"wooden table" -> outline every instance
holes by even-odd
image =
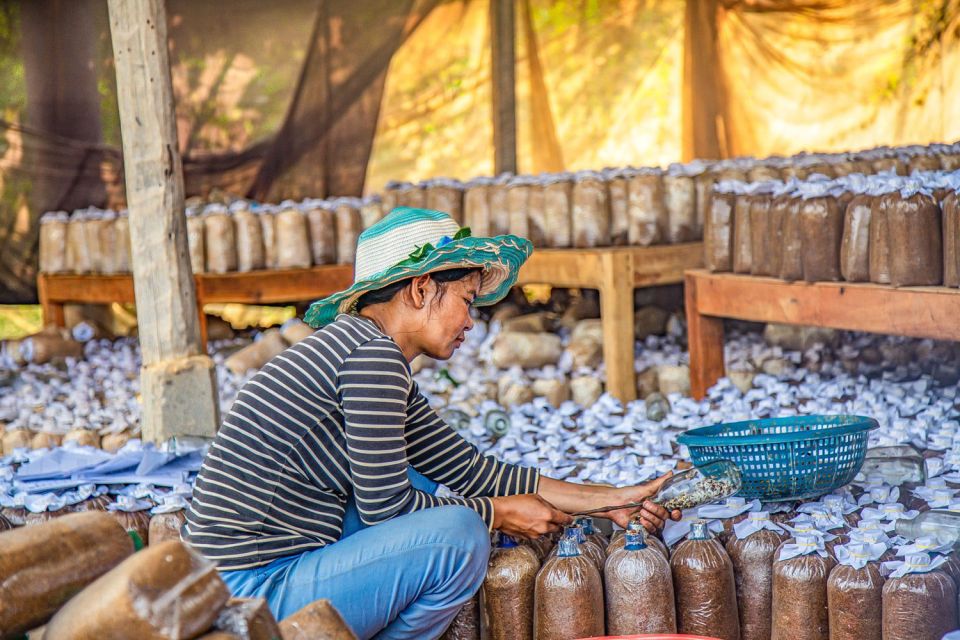
[[[701,242],[650,247],[615,247],[592,249],[544,249],[535,251],[519,273],[518,284],[549,284],[554,286],[598,289],[600,297],[608,391],[625,402],[635,398],[633,291],[638,287],[682,283],[685,270],[702,266],[703,251]],[[314,300],[349,287],[353,279],[353,265],[326,265],[302,269],[219,274],[204,273],[194,275],[203,338],[206,342],[206,317],[202,310],[204,303],[272,304]],[[38,291],[45,322],[64,326],[64,305],[70,303],[135,303],[132,275],[82,275],[41,273],[38,277]]]
[[[960,289],[941,287],[914,287],[896,288],[886,285],[847,282],[789,283],[778,279],[712,272],[697,269],[685,273],[685,301],[688,331],[692,396],[702,399],[709,388],[725,375],[723,343],[723,318],[730,318],[758,322],[792,324],[943,340],[960,341]]]

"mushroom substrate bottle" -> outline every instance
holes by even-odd
[[[909,554],[904,561],[884,562],[884,569],[890,572],[882,592],[882,640],[938,640],[949,631],[957,628],[957,588],[953,580],[939,568],[947,561],[942,555],[932,558],[928,553]]]
[[[674,593],[670,565],[658,550],[646,545],[643,531],[626,533],[624,545],[606,559],[604,584],[606,599],[607,633],[614,635],[649,633],[675,633],[677,629]]]
[[[738,640],[740,635],[735,583],[731,560],[719,542],[710,533],[707,521],[699,520],[692,523],[690,535],[674,549],[670,562],[674,585],[677,613],[677,628],[680,633],[713,637],[723,640]]]
[[[831,571],[827,583],[827,597],[830,640],[882,640],[882,592],[884,581],[880,571],[879,562],[886,550],[886,545],[882,543],[871,544],[861,542],[837,547],[835,551],[838,563]]]
[[[827,582],[829,574],[837,562],[826,552],[822,539],[814,535],[802,535],[782,544],[777,551],[773,567],[772,612],[771,640],[829,640],[827,597]]]
[[[534,600],[534,639],[539,640],[565,640],[604,635],[603,589],[600,574],[595,565],[580,553],[580,548],[575,538],[565,537],[559,541],[557,554],[546,561],[537,576]]]
[[[534,592],[537,574],[540,568],[540,561],[533,547],[518,544],[512,537],[501,533],[497,547],[492,551],[483,585],[483,596],[485,617],[490,640],[529,640],[533,638]]]
[[[765,640],[770,637],[772,612],[772,565],[777,548],[786,538],[786,534],[781,527],[772,522],[768,511],[749,512],[746,519],[733,525],[733,535],[725,545],[733,566],[735,579],[740,626],[741,640]]]

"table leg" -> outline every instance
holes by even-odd
[[[607,382],[607,391],[623,402],[635,400],[637,396],[634,356],[635,335],[634,328],[633,279],[632,260],[627,254],[607,254],[603,256],[600,290],[601,319],[603,330],[603,350]]]
[[[696,399],[702,399],[706,396],[707,390],[725,375],[724,360],[724,331],[722,318],[700,315],[697,302],[697,284],[696,277],[688,273],[685,277],[685,308],[686,312],[690,365],[691,395]]]
[[[46,273],[40,273],[37,278],[38,296],[42,311],[44,326],[53,324],[59,327],[65,327],[64,303],[51,301],[49,297],[47,277]]]

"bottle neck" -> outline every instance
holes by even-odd
[[[638,551],[647,548],[644,535],[641,533],[625,533],[625,549],[632,551]]]

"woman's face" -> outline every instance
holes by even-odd
[[[477,295],[481,281],[480,273],[475,272],[460,280],[444,283],[437,283],[431,279],[427,285],[424,310],[425,321],[420,332],[420,351],[432,358],[443,360],[450,358],[454,352],[464,341],[466,332],[472,328],[474,323],[470,315],[470,311]]]

